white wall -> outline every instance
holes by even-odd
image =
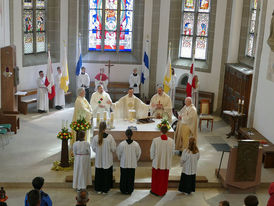
[[[271,19],[274,8],[274,0],[268,0],[267,7],[266,20],[265,24],[266,24],[264,36],[262,53],[261,58],[261,63],[259,69],[258,83],[256,100],[255,104],[254,119],[253,127],[259,131],[263,135],[273,143],[274,143],[274,133],[273,129],[274,119],[274,83],[266,79],[267,74],[267,70],[269,66],[273,66],[274,62],[274,53],[270,49],[266,42],[269,36]],[[272,61],[271,59],[272,56]]]
[[[211,73],[199,72],[194,73],[197,74],[199,79],[200,86],[200,90],[204,91],[213,92],[214,92],[215,95],[214,100],[214,106],[213,110],[215,111],[217,107],[217,103],[219,87],[220,76],[220,72],[222,56],[223,43],[224,31],[226,14],[226,10],[227,0],[218,0],[217,3],[217,7],[215,25],[214,41],[213,50]],[[185,73],[186,73],[190,72],[182,69],[176,69],[175,67],[175,72],[177,76],[177,84],[180,76]]]

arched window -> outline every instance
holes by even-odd
[[[248,33],[246,47],[246,56],[250,57],[254,57],[255,55],[255,49],[256,41],[255,34],[257,11],[257,4],[258,0],[251,0],[250,12],[249,19]]]
[[[90,51],[114,51],[125,52],[123,51],[132,52],[132,42],[133,36],[132,32],[133,26],[133,20],[134,0],[89,0],[89,43],[88,43]]]
[[[46,15],[47,1],[45,0],[23,0],[23,22],[24,40],[23,45],[24,43],[24,54],[30,54],[41,53],[46,51]]]
[[[181,33],[180,46],[179,57],[181,58],[192,59],[194,53],[196,59],[203,60],[207,60],[208,38],[208,34],[210,10],[210,6],[211,0],[183,0],[182,9],[182,16]]]

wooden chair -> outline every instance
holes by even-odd
[[[201,130],[202,121],[204,120],[207,121],[207,129],[210,121],[211,123],[211,132],[213,129],[213,125],[214,119],[212,115],[210,115],[210,101],[207,99],[201,99],[200,102],[200,108],[199,123],[200,132]]]

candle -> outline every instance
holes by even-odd
[[[107,119],[107,111],[104,111],[103,115],[105,115],[103,117],[105,118],[103,118],[105,122]]]
[[[112,111],[110,114],[110,120],[113,121],[114,119],[114,113]]]
[[[244,105],[244,100],[242,100],[242,105]]]
[[[100,112],[97,112],[97,119],[100,119]]]
[[[241,104],[241,100],[240,98],[238,104]]]

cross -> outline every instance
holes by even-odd
[[[115,65],[111,64],[110,65],[110,61],[109,59],[108,64],[104,65],[108,67],[108,79],[110,83],[110,68]]]

